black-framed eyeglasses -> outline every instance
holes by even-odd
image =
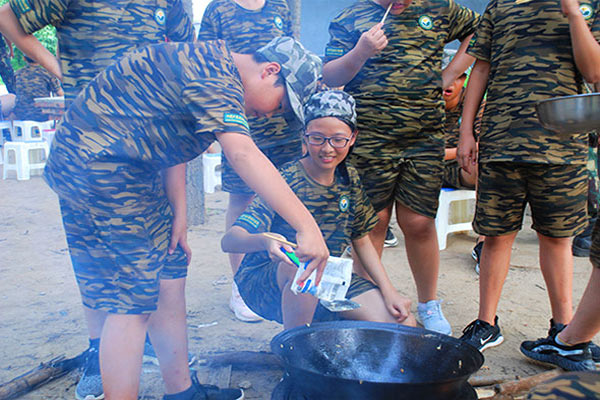
[[[352,138],[352,136],[348,138],[348,137],[335,136],[331,137],[325,137],[319,134],[315,133],[307,133],[305,135],[307,139],[307,143],[311,145],[317,146],[321,146],[327,141],[329,145],[335,148],[342,148],[346,147],[349,142]]]

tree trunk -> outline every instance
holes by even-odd
[[[288,6],[290,10],[292,19],[292,26],[293,34],[296,39],[299,39],[300,35],[301,10],[301,0],[288,0]]]
[[[193,226],[205,223],[206,221],[205,206],[203,186],[203,168],[202,157],[200,156],[195,159],[187,163],[186,176],[186,194],[187,206],[188,226]],[[192,0],[182,0],[183,7],[193,21],[193,11]]]

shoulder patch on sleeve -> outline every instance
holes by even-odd
[[[224,113],[223,120],[226,123],[234,123],[243,126],[247,129],[249,129],[249,126],[247,121],[244,115],[232,113]]]
[[[31,11],[31,7],[27,0],[17,0],[12,4],[15,4],[17,6],[18,10],[21,14],[27,13],[27,12]]]
[[[242,221],[247,223],[256,229],[260,226],[260,221],[252,216],[247,214],[243,214],[238,218],[241,222]]]
[[[340,48],[327,47],[325,50],[325,55],[327,56],[338,57],[343,55],[344,53],[344,49]]]

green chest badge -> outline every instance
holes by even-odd
[[[279,16],[275,16],[274,19],[274,23],[277,28],[281,30],[283,29],[283,19]]]
[[[588,20],[592,18],[593,14],[593,10],[590,4],[588,4],[584,3],[580,5],[580,11],[584,17],[585,20]]]
[[[350,203],[349,199],[346,195],[342,195],[339,200],[339,210],[342,212],[347,212],[349,208]]]
[[[165,10],[161,8],[157,8],[155,12],[154,17],[155,21],[161,26],[165,25],[166,21],[166,15]]]
[[[425,30],[431,30],[433,27],[433,20],[430,16],[426,15],[424,15],[420,17],[418,21],[420,27]]]

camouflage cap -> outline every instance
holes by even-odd
[[[266,45],[256,51],[271,62],[276,62],[280,64],[281,68],[281,73],[286,82],[288,98],[291,106],[294,112],[300,121],[304,122],[303,108],[302,106],[315,91],[317,87],[317,81],[321,74],[322,62],[320,58],[315,54],[307,50],[297,41],[291,37],[279,37],[273,39]]]
[[[347,123],[354,130],[356,127],[356,122],[355,101],[351,95],[343,91],[335,90],[330,90],[319,92],[311,96],[304,107],[305,125],[314,119],[326,117],[335,117]]]

